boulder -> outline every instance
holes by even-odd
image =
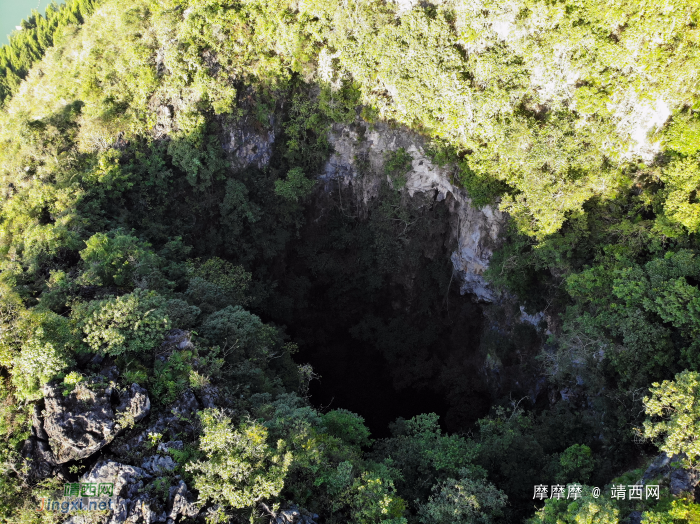
[[[123,464],[109,460],[102,460],[97,462],[89,472],[83,475],[81,482],[88,483],[113,483],[113,496],[122,499],[133,499],[144,487],[145,483],[154,477],[142,468]]]
[[[36,404],[33,411],[31,432],[29,438],[25,441],[21,454],[29,466],[27,477],[32,480],[43,479],[56,473],[57,467],[56,460],[50,447],[48,442],[49,438],[43,427],[40,405]]]
[[[693,494],[697,485],[700,481],[700,475],[697,471],[690,469],[677,468],[672,470],[670,474],[670,490],[672,494],[678,496],[680,493],[685,492]]]
[[[270,518],[270,524],[316,524],[315,520],[318,520],[319,516],[308,511],[293,504],[274,512],[264,504],[260,505],[268,514]]]
[[[143,493],[147,483],[154,478],[143,469],[113,461],[105,460],[96,463],[91,470],[82,477],[81,482],[88,483],[113,483],[113,508],[108,518],[108,524],[120,524],[128,522],[140,522],[144,523],[165,522],[165,516],[159,517],[162,511],[158,503],[149,496]]]
[[[647,484],[655,479],[663,479],[669,482],[669,487],[672,494],[676,496],[683,492],[689,493],[693,494],[696,488],[700,483],[700,473],[693,469],[683,468],[679,463],[686,455],[674,455],[670,456],[666,453],[662,453],[651,463],[643,475],[641,481],[642,484]]]
[[[178,486],[171,486],[169,495],[168,510],[167,518],[169,523],[177,520],[178,516],[191,517],[196,517],[199,513],[199,508],[195,507],[193,495],[188,490],[184,481],[180,480]]]
[[[654,459],[642,476],[642,483],[646,484],[654,479],[663,477],[669,474],[671,470],[671,462],[679,460],[679,457],[675,455],[670,456],[665,453],[661,453],[656,459]]]
[[[89,457],[109,443],[122,431],[134,423],[144,418],[150,412],[150,402],[146,391],[135,383],[127,390],[119,393],[112,387],[94,381],[90,383],[79,383],[69,395],[64,395],[61,386],[48,384],[44,388],[45,406],[43,424],[37,424],[37,434],[42,430],[46,436],[56,464],[60,464]]]
[[[642,511],[632,511],[628,517],[628,523],[631,524],[641,524],[642,515]]]
[[[184,446],[183,441],[179,440],[173,440],[175,441],[162,442],[158,444],[157,451],[160,453],[168,453],[172,450],[183,450]]]
[[[158,453],[163,454],[167,453],[166,449],[182,449],[182,441],[176,440],[183,436],[194,439],[196,435],[193,423],[196,419],[196,413],[200,410],[201,406],[191,390],[185,390],[169,408],[151,417],[150,424],[142,431],[136,432],[126,440],[114,444],[109,450],[117,456],[131,462],[134,452],[140,456],[147,448],[146,444],[149,440],[149,434],[160,434],[165,442],[158,445]]]
[[[122,464],[114,461],[104,460],[95,464],[91,471],[83,476],[81,481],[88,483],[113,483],[114,487],[113,496],[113,509],[108,516],[107,524],[137,523],[141,524],[166,523],[174,524],[180,517],[192,518],[196,517],[200,511],[185,482],[176,477],[178,484],[170,487],[167,506],[149,494],[148,485],[156,480],[156,476],[150,475],[146,469]],[[83,524],[77,521],[73,524]]]

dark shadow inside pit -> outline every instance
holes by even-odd
[[[346,408],[363,416],[375,437],[388,436],[388,425],[399,417],[409,418],[421,413],[434,412],[440,415],[443,426],[448,431],[465,431],[487,413],[492,399],[482,373],[483,356],[478,352],[484,319],[481,307],[468,296],[460,296],[458,279],[453,275],[450,256],[455,246],[453,220],[445,201],[439,203],[433,194],[417,194],[412,198],[384,186],[377,198],[367,203],[364,208],[348,205],[353,199],[349,188],[341,206],[334,191],[321,193],[309,208],[309,215],[296,243],[290,250],[277,278],[282,294],[288,297],[289,303],[275,320],[288,326],[288,332],[300,345],[300,352],[294,357],[298,364],[310,363],[321,378],[310,383],[311,400],[316,406],[327,409]]]

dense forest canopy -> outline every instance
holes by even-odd
[[[12,32],[9,45],[2,46],[0,53],[0,105],[19,87],[21,82],[26,76],[33,63],[40,59],[48,48],[54,45],[66,28],[76,26],[82,23],[85,17],[94,10],[95,4],[92,0],[71,0],[59,5],[53,2],[47,7],[46,13],[42,15],[34,10],[30,18],[22,21],[18,31]]]
[[[679,494],[662,478],[659,500],[610,499],[611,485],[635,485],[658,450],[674,455],[685,469],[697,466],[700,423],[700,264],[697,235],[700,225],[700,7],[692,0],[435,1],[328,0],[74,0],[32,16],[0,51],[0,411],[1,455],[0,519],[7,523],[64,522],[66,514],[35,509],[97,466],[97,455],[72,454],[52,437],[41,437],[56,405],[110,405],[122,415],[98,456],[140,468],[158,451],[176,465],[145,485],[140,499],[167,510],[181,481],[192,491],[197,510],[173,518],[215,522],[264,522],[292,505],[322,523],[615,523],[698,522],[700,509],[687,489]],[[475,207],[507,212],[509,225],[485,275],[500,298],[489,306],[453,299],[447,205],[427,196],[409,196],[404,183],[413,158],[401,147],[387,157],[376,198],[353,200],[350,188],[318,179],[334,149],[328,136],[338,125],[350,130],[389,129],[420,135],[434,164],[445,167]],[[373,438],[364,418],[341,405],[321,406],[308,394],[316,373],[300,356],[313,349],[349,359],[355,345],[385,364],[390,388],[430,388],[442,396],[466,381],[476,383],[508,361],[539,377],[540,400],[517,388],[487,396],[484,389],[452,394],[448,425],[432,412],[395,420],[384,438]],[[581,498],[533,500],[533,485],[583,484]],[[117,398],[138,398],[148,392],[150,415],[129,418]],[[534,326],[508,325],[508,307],[547,320]],[[475,340],[460,364],[435,349],[459,347],[461,335]],[[52,447],[49,460],[28,455],[28,442]],[[107,513],[85,516],[85,522],[106,522]],[[183,415],[183,398],[199,406]],[[604,497],[593,497],[591,486],[603,487]]]

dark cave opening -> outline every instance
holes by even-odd
[[[358,343],[347,334],[338,333],[338,338],[329,345],[311,347],[299,353],[297,361],[311,363],[319,378],[312,381],[310,389],[311,402],[324,410],[343,408],[359,414],[363,417],[374,438],[390,437],[389,424],[399,417],[407,419],[419,414],[433,412],[438,414],[443,422],[447,413],[448,405],[443,395],[426,389],[408,388],[397,390],[392,383],[390,365],[376,348],[368,344]]]
[[[422,413],[437,412],[446,431],[468,431],[480,417],[487,414],[493,396],[481,370],[484,358],[479,349],[484,322],[482,307],[466,295],[462,296],[449,258],[454,248],[452,219],[445,202],[437,202],[432,195],[417,195],[411,199],[387,192],[368,205],[368,209],[347,211],[351,195],[342,196],[347,208],[340,208],[330,192],[321,194],[309,210],[309,215],[296,243],[288,252],[280,289],[293,303],[283,320],[292,339],[300,343],[300,352],[294,356],[298,364],[311,364],[319,378],[310,383],[311,402],[322,409],[346,408],[364,417],[375,438],[389,437],[389,424],[400,417],[409,418]],[[405,223],[413,224],[405,236],[400,234]]]

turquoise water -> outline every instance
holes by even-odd
[[[32,9],[37,9],[40,13],[44,13],[51,0],[0,0],[0,45],[7,43],[9,34],[20,24],[21,20],[27,18],[31,13]]]

